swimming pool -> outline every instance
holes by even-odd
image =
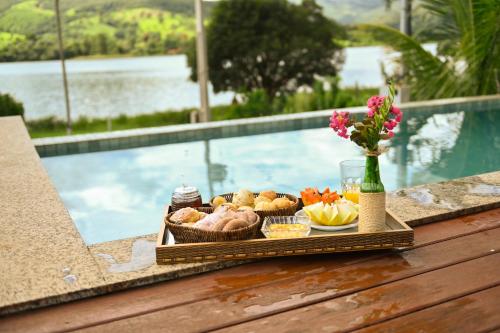
[[[362,152],[351,143],[336,136],[325,124],[325,128],[313,129],[182,143],[114,151],[43,158],[43,163],[55,185],[86,243],[90,244],[158,232],[164,206],[169,202],[172,190],[183,183],[198,186],[205,202],[213,195],[243,188],[254,190],[270,189],[297,194],[302,189],[310,186],[339,188],[339,162],[346,159],[363,159]],[[400,131],[391,145],[389,151],[380,158],[382,177],[387,190],[493,171],[500,170],[500,111],[444,112],[438,110],[431,112],[407,112]]]

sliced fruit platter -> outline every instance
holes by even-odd
[[[331,192],[328,187],[320,193],[317,188],[306,188],[301,194],[302,201],[304,205],[303,209],[297,212],[295,216],[306,216],[310,219],[312,228],[319,230],[331,231],[347,229],[357,226],[357,219],[359,212],[359,205],[352,202],[352,201],[341,198],[336,192]]]
[[[343,199],[335,192],[330,192],[329,188],[326,188],[320,195],[317,189],[308,188],[301,192],[304,205],[303,209],[297,212],[295,216],[306,216],[310,219],[312,228],[319,230],[330,231],[341,230],[356,227],[357,225],[357,219],[359,212],[359,204],[356,204],[349,200]]]

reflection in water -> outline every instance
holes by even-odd
[[[210,143],[209,139],[204,141],[205,151],[205,163],[207,167],[207,175],[209,190],[209,194],[210,198],[214,196],[214,190],[213,192],[214,183],[222,184],[225,180],[227,175],[226,165],[219,163],[212,163],[210,159]]]
[[[169,201],[173,189],[183,183],[195,184],[200,190],[204,201],[208,201],[211,196],[246,188],[257,191],[267,189],[298,194],[303,188],[311,186],[340,188],[339,161],[363,158],[362,152],[351,143],[336,136],[327,128],[287,132],[174,144],[117,151],[44,158],[43,162],[84,239],[88,244],[157,232],[161,222],[164,207]],[[382,179],[387,190],[487,172],[500,169],[500,128],[494,126],[500,122],[500,112],[492,112],[414,113],[407,112],[405,121],[387,153],[380,157]]]
[[[403,187],[431,182],[468,176],[500,169],[500,127],[496,125],[500,120],[500,111],[477,111],[475,112],[452,112],[446,113],[426,112],[406,113],[407,118],[401,125],[400,132],[391,143],[393,154],[390,154],[391,161],[398,165],[398,187]],[[407,179],[406,173],[409,166],[418,166],[420,170],[414,173],[411,179]]]
[[[495,170],[500,169],[500,128],[498,125],[500,122],[500,112],[469,112],[464,113],[462,125],[459,131],[454,145],[450,147],[445,147],[441,152],[441,159],[432,161],[429,170],[433,173],[444,177],[455,178],[476,173],[475,170]]]

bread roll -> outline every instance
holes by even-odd
[[[226,224],[231,221],[235,219],[231,217],[226,217],[221,219],[212,226],[211,230],[216,231],[222,231]]]
[[[257,214],[252,211],[246,211],[246,219],[250,226],[251,225],[255,223],[256,223],[259,217]]]
[[[249,206],[253,207],[254,205],[254,197],[252,192],[248,190],[244,189],[242,189],[235,193],[233,195],[232,203],[239,207],[242,206]]]
[[[205,217],[194,224],[193,227],[198,228],[205,230],[211,230],[214,225],[220,220],[223,218],[231,216],[229,215],[235,213],[227,207],[219,207],[219,209],[218,209],[211,214],[207,214]]]
[[[198,211],[197,210],[190,207],[186,207],[179,210],[172,214],[170,218],[170,221],[174,223],[193,223],[198,221],[204,217],[205,216],[200,214],[202,213]]]
[[[248,226],[248,224],[245,220],[239,219],[234,219],[230,221],[224,226],[223,231],[230,231],[239,229],[244,228]]]
[[[268,191],[264,191],[260,192],[259,196],[265,197],[271,200],[273,200],[277,198],[277,195],[275,191],[269,190]]]
[[[224,212],[231,211],[235,211],[237,210],[237,206],[231,203],[224,203],[217,207],[214,211],[215,212],[226,211]]]
[[[272,202],[266,202],[262,201],[264,202],[260,202],[255,206],[255,210],[258,211],[258,210],[262,211],[266,211],[275,210],[277,209],[276,205]]]
[[[223,204],[227,203],[227,201],[224,197],[220,196],[216,196],[212,201],[212,205],[213,207],[217,207]]]
[[[260,195],[256,198],[255,198],[254,202],[256,206],[260,203],[263,202],[268,202],[268,203],[272,202],[272,200],[265,196],[262,196]]]
[[[293,203],[287,198],[275,198],[272,203],[279,209],[285,209],[290,207]]]

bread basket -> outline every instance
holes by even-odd
[[[299,202],[298,198],[293,195],[284,193],[276,193],[278,198],[285,197],[289,199],[293,203],[290,207],[281,209],[271,210],[254,210],[259,215],[261,220],[263,221],[265,217],[270,216],[293,216],[297,210]],[[229,203],[231,203],[233,198],[233,193],[228,193],[219,195],[225,199]],[[255,199],[259,196],[259,193],[253,193]],[[212,204],[214,197],[209,201],[212,206]]]
[[[235,230],[227,231],[209,231],[170,222],[170,218],[174,212],[170,212],[165,218],[165,222],[169,230],[174,237],[176,243],[189,243],[212,242],[233,241],[251,239],[256,238],[260,231],[261,223],[260,215],[255,223],[247,227]],[[210,207],[198,207],[197,210],[210,214],[214,209]]]

